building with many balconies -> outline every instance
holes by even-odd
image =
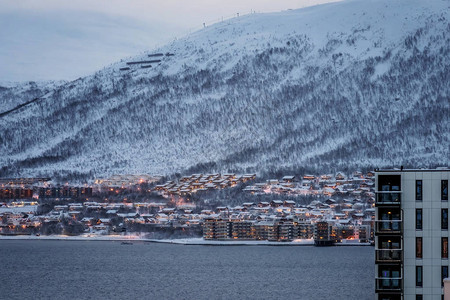
[[[395,299],[443,299],[443,279],[448,277],[449,262],[448,257],[449,222],[448,217],[449,206],[448,197],[448,182],[450,175],[450,170],[446,169],[424,170],[400,170],[376,170],[376,187],[375,246],[375,278],[376,299],[390,300]]]

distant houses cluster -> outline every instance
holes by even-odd
[[[157,181],[161,179],[161,176],[151,176],[146,174],[136,175],[132,174],[128,174],[122,175],[117,174],[111,176],[108,178],[99,178],[94,180],[94,184],[99,186],[112,187],[126,187],[139,184],[146,183],[152,183]]]
[[[152,184],[160,180],[163,176],[152,176],[145,174],[137,175],[127,174],[122,175],[114,175],[108,178],[101,178],[95,179],[93,185],[94,191],[100,193],[115,194],[119,194],[124,191],[141,192],[151,192],[151,189],[143,190],[142,185]]]
[[[31,232],[57,227],[72,234],[96,232],[107,234],[114,232],[131,231],[151,232],[165,229],[185,231],[194,231],[209,240],[255,240],[288,241],[303,239],[320,238],[324,241],[358,240],[365,241],[372,239],[375,209],[375,199],[373,177],[371,173],[365,174],[356,171],[348,177],[340,173],[333,175],[305,175],[298,180],[293,176],[285,176],[280,180],[272,179],[260,184],[252,182],[256,179],[256,174],[194,174],[182,177],[177,181],[168,181],[163,184],[152,186],[162,177],[143,175],[117,175],[103,179],[97,179],[92,186],[72,187],[68,185],[60,186],[52,186],[47,179],[11,179],[1,182],[1,189],[13,190],[14,199],[6,197],[0,204],[0,234],[10,233]],[[248,187],[258,187],[258,192],[254,192],[256,202],[247,202],[234,206],[226,205],[205,209],[183,198],[198,192],[239,186],[244,183],[250,183],[242,192],[248,192]],[[126,198],[115,193],[120,190],[132,191],[145,187],[145,192],[156,191],[165,197],[173,195],[179,196],[178,201],[148,201],[143,198],[131,202]],[[282,189],[287,189],[295,195],[303,194],[295,191],[308,191],[310,195],[318,195],[308,204],[301,204],[302,198],[296,197],[280,200],[262,201],[257,195],[269,193],[277,194]],[[99,191],[108,193],[95,194]],[[109,193],[115,194],[110,199]],[[98,202],[99,195],[103,195]],[[226,199],[221,203],[228,203]]]
[[[77,233],[90,232],[99,232],[105,234],[116,231],[116,227],[120,227],[120,232],[128,224],[140,224],[144,223],[153,224],[162,224],[167,225],[172,218],[170,216],[176,209],[167,208],[167,203],[101,203],[93,201],[87,201],[80,203],[56,204],[49,212],[42,214],[37,214],[38,201],[16,201],[8,203],[0,203],[0,234],[13,233],[15,232],[30,233],[31,229],[39,229],[45,225],[52,224],[62,226],[62,222],[68,227],[77,225],[80,226]],[[145,210],[152,213],[140,213]],[[64,233],[64,228],[61,227],[61,233]]]
[[[140,191],[141,184],[151,184],[161,179],[161,176],[152,176],[144,174],[142,175],[114,175],[108,178],[103,178],[95,179],[94,183],[90,185],[72,186],[68,184],[62,185],[53,185],[50,178],[26,178],[0,179],[0,199],[6,200],[27,199],[66,199],[89,198],[98,193],[116,194],[123,191]],[[152,190],[146,190],[147,193]]]
[[[5,202],[0,202],[0,234],[7,233],[13,231],[25,231],[30,228],[37,228],[41,225],[41,221],[36,215],[37,208],[39,204],[37,201],[13,201],[8,204]]]
[[[263,182],[258,182],[248,186],[243,189],[246,192],[258,195],[259,194],[275,194],[298,195],[321,195],[330,196],[334,195],[353,196],[369,191],[374,188],[374,172],[369,172],[366,174],[356,171],[349,177],[342,172],[339,172],[334,175],[333,174],[315,175],[305,175],[301,178],[298,179],[294,176],[289,175],[285,176],[281,179],[270,179]]]
[[[180,178],[179,182],[169,181],[164,184],[155,186],[155,190],[160,192],[162,194],[168,195],[170,194],[183,196],[202,191],[217,189],[221,189],[229,187],[233,187],[240,183],[244,183],[248,181],[256,179],[256,174],[251,174],[237,175],[233,173],[227,174],[213,173],[215,174],[193,174],[190,176],[185,176]]]
[[[28,202],[19,201],[8,203],[0,203],[0,233],[17,232],[24,232],[54,224],[60,226],[64,222],[68,228],[78,226],[78,233],[94,233],[109,234],[115,232],[130,231],[151,232],[159,229],[170,228],[174,230],[196,229],[199,233],[203,228],[203,237],[208,240],[252,240],[291,241],[297,239],[316,239],[321,237],[325,241],[359,240],[364,242],[372,239],[372,232],[375,210],[371,207],[370,202],[359,199],[346,199],[339,201],[328,198],[325,202],[314,201],[307,205],[298,205],[294,200],[272,200],[271,202],[247,203],[233,207],[221,206],[213,210],[205,210],[195,213],[195,204],[183,204],[176,207],[168,207],[166,203],[149,203],[145,202],[127,203],[102,203],[89,201],[56,205],[48,213],[36,215],[38,201]],[[316,226],[322,222],[328,223],[330,228],[326,233]]]

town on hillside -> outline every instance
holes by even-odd
[[[294,176],[287,175],[277,179],[260,180],[256,174],[194,174],[167,180],[160,176],[138,175],[119,175],[94,180],[91,184],[75,185],[53,183],[50,178],[0,178],[0,235],[50,235],[54,234],[75,235],[125,235],[139,233],[149,238],[202,237],[206,240],[252,240],[287,241],[314,239],[316,244],[347,243],[367,243],[373,240],[374,220],[375,211],[374,174],[356,171],[350,174],[339,172],[332,174]]]

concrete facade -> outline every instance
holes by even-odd
[[[448,212],[450,208],[448,197],[448,185],[450,170],[377,170],[376,175],[376,189],[377,193],[376,206],[376,219],[377,223],[375,243],[376,253],[376,299],[415,299],[438,300],[443,299],[443,273],[447,272],[450,267],[448,257],[442,257],[443,237],[449,239]],[[422,224],[421,229],[417,227],[416,215],[421,209],[422,215]],[[416,195],[418,186],[422,191],[422,197]],[[422,276],[420,276],[420,268],[422,268]],[[448,253],[448,243],[447,248],[444,252]]]

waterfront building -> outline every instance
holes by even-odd
[[[325,246],[332,245],[335,239],[335,237],[333,237],[333,229],[332,225],[327,222],[323,221],[315,223],[314,237],[314,241],[315,245],[320,246]]]
[[[370,231],[371,233],[370,226],[371,225],[361,225],[357,227],[358,233],[358,237],[361,243],[369,242],[370,239],[371,241]]]
[[[278,241],[291,241],[298,236],[298,226],[293,224],[295,223],[291,220],[282,219],[277,222],[278,228]]]
[[[353,225],[347,225],[339,224],[335,226],[335,229],[336,241],[340,242],[340,241],[348,239],[354,239],[355,235],[355,229]]]
[[[248,240],[253,239],[255,235],[254,233],[253,222],[249,221],[239,220],[240,221],[235,221],[231,222],[231,235],[233,239]]]
[[[273,238],[275,229],[274,230],[275,226],[274,221],[261,221],[253,224],[254,232],[255,236],[254,236],[256,240],[269,240],[269,235],[272,239]]]
[[[448,257],[449,224],[448,213],[450,207],[448,199],[448,184],[450,173],[449,169],[419,170],[402,170],[377,170],[375,175],[376,179],[375,246],[375,280],[376,299],[390,300],[395,299],[417,299],[438,300],[443,299],[443,279],[448,277],[449,262]]]
[[[312,222],[307,222],[303,221],[303,222],[298,223],[298,232],[297,237],[300,239],[309,239],[313,238],[314,234],[314,225],[310,223]]]
[[[222,219],[213,217],[209,217],[209,218],[204,219],[203,226],[203,236],[205,240],[225,240],[230,238],[231,229],[230,228],[230,222],[227,221]]]
[[[281,218],[273,220],[264,220],[260,221],[250,220],[244,220],[240,218],[231,220],[227,219],[224,219],[218,215],[207,217],[203,219],[203,236],[205,240],[226,240],[230,239],[237,240],[257,240],[280,241],[291,241],[298,238],[307,239],[312,238],[314,225],[305,222],[299,223],[290,218]]]

